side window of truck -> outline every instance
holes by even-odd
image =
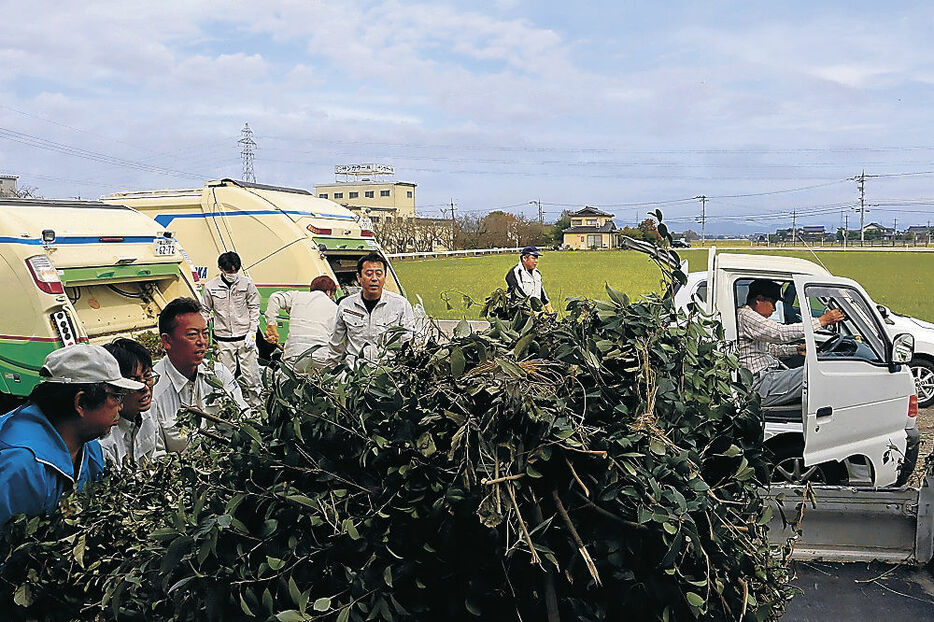
[[[734,283],[735,307],[738,309],[746,304],[749,285],[753,279],[747,278],[736,279]],[[776,302],[775,310],[769,319],[781,324],[792,323],[787,321],[784,310],[786,305],[782,299]],[[793,283],[786,283],[781,281],[777,281],[782,285],[784,291],[789,287],[793,288]]]
[[[858,291],[844,286],[833,286],[813,285],[806,287],[805,292],[812,315],[819,315],[830,309],[839,309],[845,315],[845,319],[837,324],[821,329],[817,335],[819,342],[817,356],[819,360],[846,359],[858,359],[880,364],[885,361],[885,339],[882,328],[877,323],[868,303]]]

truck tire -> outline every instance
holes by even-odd
[[[845,477],[846,470],[842,464],[835,462],[822,463],[808,467],[804,465],[803,452],[803,445],[799,442],[786,442],[776,447],[773,451],[773,465],[769,475],[772,484],[839,484]]]
[[[915,384],[918,397],[918,404],[919,408],[926,408],[934,405],[934,363],[926,359],[920,358],[914,358],[909,364]]]

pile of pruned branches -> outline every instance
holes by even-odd
[[[488,301],[489,331],[474,334],[463,322],[452,341],[417,348],[392,340],[386,363],[301,378],[284,369],[273,385],[264,417],[237,421],[214,420],[189,453],[147,468],[124,472],[64,502],[64,512],[51,518],[16,519],[0,544],[0,608],[34,619],[202,620],[564,620],[774,620],[782,613],[788,594],[786,571],[769,549],[765,528],[770,514],[756,487],[768,479],[760,419],[748,406],[749,389],[737,379],[736,359],[723,353],[719,326],[706,318],[676,313],[670,297],[650,296],[636,303],[607,287],[608,301],[572,300],[562,321],[542,312],[535,300],[511,307],[501,291]]]

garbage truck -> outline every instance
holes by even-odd
[[[34,199],[0,199],[0,292],[0,399],[5,407],[28,395],[39,380],[39,371],[46,356],[55,349],[83,342],[106,343],[118,337],[134,337],[150,330],[157,334],[158,315],[167,302],[177,297],[196,295],[191,266],[186,262],[174,237],[150,218],[126,206],[111,203]]]
[[[265,311],[267,300],[274,291],[295,289],[306,290],[311,280],[320,275],[327,275],[334,279],[343,294],[356,291],[356,262],[362,256],[371,252],[381,252],[373,231],[363,226],[359,218],[346,208],[329,200],[318,198],[308,190],[260,184],[231,179],[209,181],[201,188],[118,192],[100,198],[103,203],[128,205],[154,219],[160,226],[170,230],[186,249],[202,282],[219,274],[216,259],[222,252],[235,251],[241,256],[242,271],[253,279],[260,293],[261,309]],[[403,293],[401,284],[390,266],[385,286],[390,292]],[[283,315],[278,322],[282,339],[287,335],[287,318]]]

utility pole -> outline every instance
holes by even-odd
[[[537,205],[538,214],[538,218],[540,225],[544,225],[544,214],[542,206],[542,203],[540,199],[528,202],[531,205]]]
[[[256,143],[253,139],[253,133],[248,124],[246,122],[244,127],[241,131],[241,138],[237,141],[241,148],[241,155],[243,167],[242,176],[242,180],[255,183],[254,164],[254,150],[256,147]]]
[[[455,250],[456,228],[455,207],[455,203],[452,197],[450,203],[451,225],[451,243],[450,250]]]
[[[845,251],[847,247],[848,233],[848,213],[844,212],[844,222],[843,243],[843,247]]]
[[[701,200],[702,208],[701,216],[700,221],[702,228],[702,246],[705,246],[706,234],[705,236],[706,214],[706,205],[707,197],[703,195],[693,197],[700,200]]]
[[[897,218],[898,217],[894,218],[893,231],[893,248],[896,244],[898,232],[897,227]]]
[[[866,175],[864,169],[860,175],[853,178],[850,178],[857,182],[859,193],[859,201],[860,205],[857,209],[860,214],[860,246],[863,246],[865,241],[865,215],[866,211],[865,196],[865,179],[868,177],[873,177],[873,175]]]
[[[792,247],[796,246],[796,212],[797,211],[793,210],[792,215]]]

